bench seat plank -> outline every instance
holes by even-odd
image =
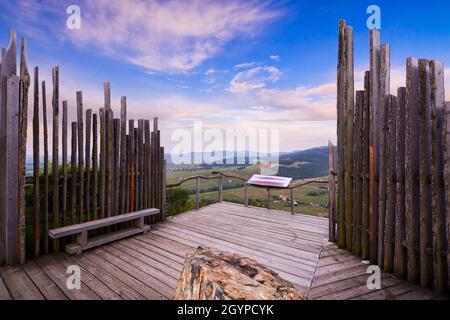
[[[49,230],[49,235],[52,239],[56,239],[67,236],[73,235],[107,226],[133,220],[136,220],[140,218],[154,215],[159,214],[160,210],[159,209],[151,208],[152,209],[147,209],[129,213],[119,215],[101,219],[96,220],[82,223]]]
[[[135,227],[131,227],[95,237],[88,239],[87,243],[84,246],[78,243],[74,243],[66,245],[65,249],[67,253],[71,255],[75,254],[79,254],[83,251],[112,242],[118,240],[141,233],[144,233],[150,230],[150,226],[145,224],[143,229]]]

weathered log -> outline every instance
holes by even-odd
[[[278,274],[250,258],[245,257],[232,253],[228,253],[207,248],[198,247],[195,251],[191,253],[187,256],[179,279],[174,298],[176,300],[268,300],[303,300],[306,298],[301,295],[293,285],[279,277]]]

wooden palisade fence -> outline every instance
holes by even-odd
[[[450,196],[450,103],[444,103],[444,70],[441,61],[409,58],[406,65],[406,87],[398,88],[396,96],[390,94],[390,46],[381,43],[379,30],[370,30],[370,70],[365,73],[364,90],[354,92],[353,40],[352,28],[342,19],[339,24],[339,44],[337,77],[338,163],[337,168],[330,165],[330,170],[337,169],[337,205],[332,207],[336,208],[337,221],[331,216],[330,238],[338,243],[339,247],[344,248],[408,280],[418,282],[425,287],[432,287],[439,292],[446,292],[449,286]]]
[[[59,250],[60,239],[49,242],[48,229],[121,214],[148,208],[160,208],[160,216],[148,218],[154,220],[163,219],[165,214],[165,171],[164,148],[160,146],[160,134],[157,117],[153,119],[153,131],[149,120],[127,120],[127,97],[121,97],[120,118],[114,118],[109,83],[104,83],[104,107],[97,113],[84,107],[82,91],[76,92],[76,121],[68,123],[68,101],[62,101],[62,114],[60,113],[59,84],[59,67],[54,67],[52,75],[52,120],[51,159],[49,159],[48,117],[46,83],[40,83],[38,66],[33,71],[33,117],[32,121],[33,161],[33,176],[25,177],[25,161],[27,137],[27,109],[30,78],[27,70],[25,40],[22,39],[20,75],[16,76],[16,33],[12,31],[8,48],[3,51],[0,70],[0,131],[0,264],[24,263],[26,256],[38,256],[43,253]],[[29,200],[25,198],[25,184],[31,185],[33,190]],[[40,161],[42,136],[44,161],[42,169]],[[26,211],[25,200],[31,209]],[[43,135],[40,118],[43,122]]]

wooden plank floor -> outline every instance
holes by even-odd
[[[64,253],[52,254],[28,261],[24,266],[0,267],[0,299],[172,299],[185,255],[198,246],[211,247],[252,257],[279,273],[281,277],[291,282],[303,293],[314,299],[442,299],[431,292],[397,279],[390,274],[382,273],[382,290],[369,290],[366,286],[367,276],[365,263],[327,241],[328,233],[328,219],[304,215],[291,215],[285,212],[243,206],[224,202],[211,205],[202,209],[178,215],[154,226],[149,233],[112,243],[99,248],[87,251],[78,256],[69,256]],[[69,265],[78,265],[81,269],[81,290],[69,290],[66,285],[67,277],[66,270]]]

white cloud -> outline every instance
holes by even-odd
[[[248,63],[243,63],[235,65],[234,68],[237,69],[244,69],[249,68],[255,65],[255,62],[246,62]]]
[[[294,89],[266,89],[260,90],[257,94],[257,105],[274,109],[279,111],[278,120],[289,121],[298,121],[302,120],[315,121],[333,120],[336,116],[336,85],[330,83],[308,88],[300,86]]]
[[[276,62],[280,61],[280,56],[278,55],[272,55],[271,54],[270,59]]]
[[[160,1],[128,0],[115,1],[105,0],[88,1],[84,0],[77,2],[81,9],[81,30],[69,30],[65,27],[66,7],[72,3],[68,0],[19,0],[12,3],[2,3],[1,17],[9,20],[30,36],[44,41],[55,40],[62,42],[69,41],[81,47],[99,51],[105,54],[143,67],[149,70],[161,72],[186,72],[200,65],[203,61],[216,55],[230,41],[240,38],[254,37],[266,25],[282,15],[281,9],[271,9],[269,1],[224,1],[214,0],[210,1],[196,0]]]
[[[261,66],[237,73],[230,82],[229,91],[235,93],[243,93],[251,91],[256,89],[260,89],[266,87],[266,84],[270,82],[273,83],[279,80],[282,74],[280,70],[275,67],[271,66]]]
[[[109,55],[120,57],[130,62],[155,71],[166,72],[183,72],[188,71],[198,66],[207,59],[217,54],[226,43],[241,36],[254,36],[265,24],[279,16],[281,12],[271,10],[263,3],[252,1],[248,2],[232,1],[223,2],[215,1],[206,2],[201,0],[179,1],[150,1],[124,0],[120,1],[98,0],[86,2],[83,7],[83,19],[82,32],[77,32],[75,42],[81,45],[93,45]]]

